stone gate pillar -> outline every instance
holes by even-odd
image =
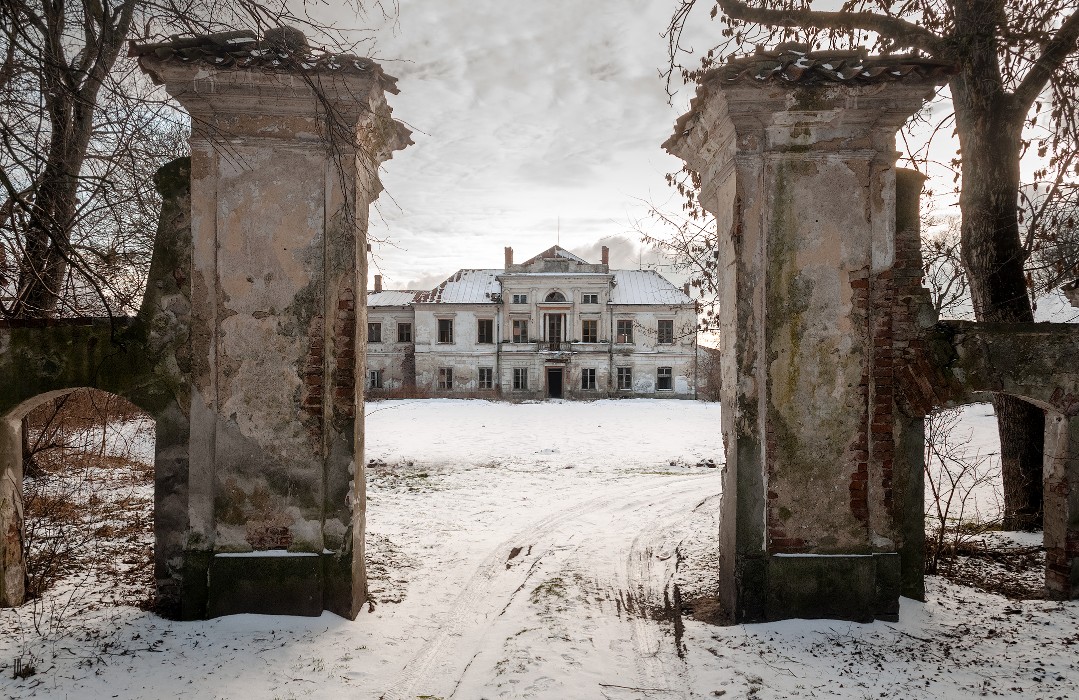
[[[247,612],[319,615],[324,609],[352,619],[364,601],[362,419],[356,369],[362,365],[365,324],[366,238],[368,209],[380,190],[377,168],[395,150],[409,144],[408,131],[392,120],[383,92],[396,92],[393,81],[372,61],[351,56],[313,55],[298,32],[280,29],[270,42],[234,35],[172,39],[169,43],[133,47],[144,70],[167,90],[191,115],[191,309],[189,354],[180,360],[190,377],[188,521],[183,567],[182,614],[188,618]]]
[[[826,616],[858,620],[897,619],[900,582],[892,471],[896,444],[892,312],[895,295],[891,274],[895,261],[895,133],[946,78],[947,66],[921,59],[869,58],[855,54],[807,55],[803,48],[788,46],[725,64],[704,76],[690,112],[681,118],[665,147],[700,177],[700,202],[717,219],[720,254],[723,432],[726,452],[720,534],[720,597],[735,622]]]

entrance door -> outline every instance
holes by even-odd
[[[562,398],[563,394],[563,368],[547,368],[547,385],[549,398]]]

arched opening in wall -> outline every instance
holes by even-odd
[[[37,400],[21,419],[22,449],[22,547],[26,600],[62,597],[66,605],[91,606],[124,604],[150,608],[154,600],[154,471],[155,423],[151,417],[122,397],[99,390],[83,388]]]
[[[1045,550],[1042,532],[1004,532],[1004,491],[997,420],[991,403],[985,402],[944,409],[927,416],[925,426],[925,472],[926,574],[941,576],[953,582],[995,592],[1014,599],[1045,598]]]

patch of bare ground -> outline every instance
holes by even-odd
[[[1045,599],[1045,547],[1005,543],[993,538],[978,538],[958,545],[941,557],[936,573],[952,583],[998,594],[1013,600],[1032,600]]]

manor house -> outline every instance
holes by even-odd
[[[437,395],[486,394],[525,398],[593,398],[629,396],[694,398],[696,387],[696,307],[686,288],[680,289],[653,270],[610,270],[606,246],[599,264],[590,263],[557,245],[520,264],[514,264],[512,248],[505,248],[505,269],[461,269],[430,291],[384,290],[378,275],[368,301],[366,385],[371,395],[414,388]]]

